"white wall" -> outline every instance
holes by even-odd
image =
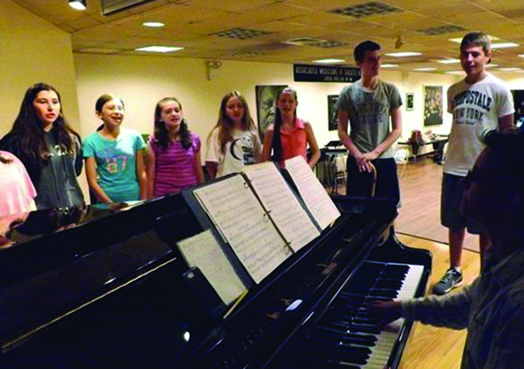
[[[70,34],[65,32],[9,0],[0,0],[0,137],[10,130],[19,110],[22,99],[28,87],[38,82],[45,82],[54,86],[61,94],[63,107],[65,115],[75,129],[80,129],[74,67]]]
[[[166,96],[175,96],[181,101],[185,116],[192,130],[205,138],[217,120],[219,106],[222,96],[231,90],[239,90],[245,95],[253,116],[256,122],[256,106],[255,85],[291,85],[297,90],[299,102],[298,115],[311,122],[318,142],[321,147],[331,140],[338,138],[336,131],[328,131],[327,95],[338,94],[345,84],[339,83],[312,83],[294,82],[292,65],[287,64],[223,61],[215,79],[208,81],[205,62],[198,59],[186,59],[157,56],[118,56],[75,54],[75,62],[81,121],[83,136],[92,133],[100,123],[96,118],[94,112],[95,101],[101,94],[109,92],[118,94],[125,102],[127,113],[125,124],[144,133],[151,133],[153,129],[153,113],[156,102]],[[415,92],[415,111],[406,112],[403,108],[404,132],[403,137],[408,138],[412,129],[426,130],[423,126],[423,85],[434,85],[443,86],[444,94],[448,87],[457,80],[454,76],[414,73],[406,73],[383,71],[381,78],[398,86],[404,101],[406,92]],[[443,125],[430,127],[434,132],[449,133],[451,116],[445,112]]]

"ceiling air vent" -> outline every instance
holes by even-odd
[[[313,44],[310,45],[313,46],[323,48],[335,48],[349,45],[348,43],[340,41],[324,41],[326,42],[322,42]]]
[[[246,58],[253,57],[259,57],[265,55],[265,54],[259,52],[249,51],[238,51],[240,52],[236,52],[230,55],[232,57]]]
[[[324,43],[325,42],[329,42],[326,40],[308,37],[301,37],[299,38],[290,39],[286,41],[283,42],[286,44],[300,46],[310,46],[314,44]]]
[[[387,4],[379,2],[368,2],[340,9],[336,9],[328,11],[330,13],[355,17],[356,18],[361,18],[374,15],[381,15],[396,12],[400,12],[404,10],[399,9]]]
[[[433,27],[419,30],[417,31],[428,35],[439,35],[448,33],[452,33],[462,31],[466,30],[465,29],[459,26],[451,25],[447,25],[445,26]]]
[[[154,0],[100,0],[102,12],[103,15],[110,15],[127,9],[133,7],[153,1]]]
[[[234,39],[239,39],[241,40],[253,38],[273,33],[271,32],[263,31],[250,29],[240,28],[236,28],[228,30],[210,34],[215,36]]]

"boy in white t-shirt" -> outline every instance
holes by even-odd
[[[470,234],[479,234],[481,268],[484,264],[485,249],[490,245],[490,240],[483,228],[479,223],[462,215],[459,210],[464,191],[459,183],[470,171],[477,157],[485,146],[481,139],[488,131],[496,129],[503,131],[511,129],[514,125],[513,119],[514,107],[511,93],[504,83],[486,71],[486,66],[491,60],[492,55],[490,37],[480,32],[471,32],[464,36],[460,48],[460,57],[462,68],[467,74],[466,78],[448,88],[448,112],[454,115],[444,170],[441,199],[441,223],[449,229],[450,267],[441,280],[434,285],[433,292],[440,295],[447,293],[453,288],[462,284],[461,255],[466,228]]]

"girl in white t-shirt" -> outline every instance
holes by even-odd
[[[260,162],[261,160],[261,145],[257,130],[253,120],[250,115],[249,108],[245,99],[239,92],[234,91],[225,95],[221,102],[218,121],[216,125],[209,135],[207,141],[207,146],[205,160],[207,169],[212,179],[223,176],[230,173],[240,172],[244,166]]]

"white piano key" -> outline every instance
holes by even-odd
[[[391,352],[401,329],[404,324],[404,319],[401,318],[388,325],[377,337],[378,339],[376,344],[372,349],[372,354],[366,365],[360,367],[364,369],[384,369],[391,354]],[[418,286],[422,277],[424,269],[423,265],[407,265],[409,268],[400,290],[398,296],[395,300],[400,300],[414,297]],[[395,263],[387,263],[391,265]],[[407,264],[397,264],[400,265],[405,265]]]

